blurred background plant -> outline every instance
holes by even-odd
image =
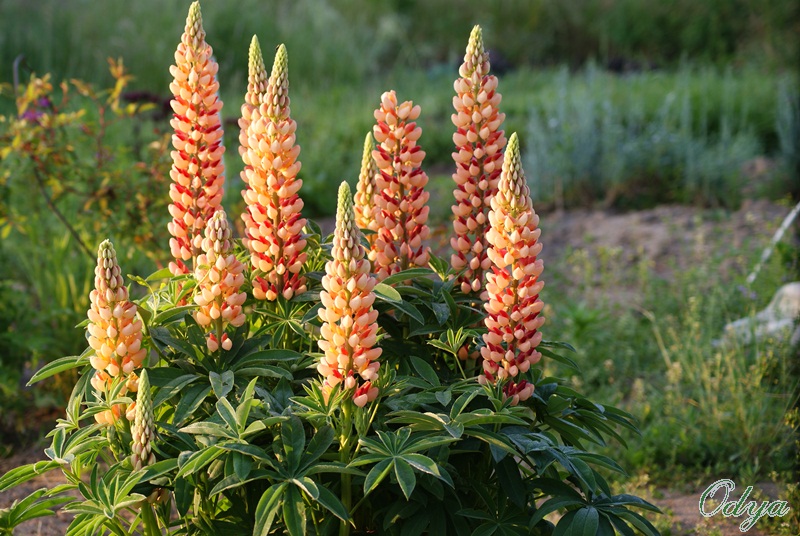
[[[1,426],[19,432],[31,423],[26,410],[32,403],[44,409],[62,403],[75,378],[54,379],[49,389],[19,391],[25,375],[47,361],[80,352],[85,342],[74,326],[85,317],[93,277],[94,247],[103,237],[113,236],[129,246],[130,265],[135,272],[149,270],[155,259],[149,254],[164,240],[166,201],[150,192],[164,190],[167,165],[167,139],[155,128],[141,128],[151,121],[142,116],[149,107],[123,103],[121,96],[130,79],[121,61],[109,61],[114,86],[98,91],[90,84],[74,79],[54,87],[49,76],[30,75],[28,83],[20,82],[25,63],[21,55],[14,63],[15,84],[3,86],[2,97],[13,97],[14,107],[0,118],[0,254],[4,260],[0,290],[3,296],[1,341],[4,347],[1,358],[0,403],[4,409]]]

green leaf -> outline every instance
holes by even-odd
[[[529,527],[533,528],[549,514],[559,509],[575,506],[584,506],[586,502],[567,497],[553,497],[539,506],[529,522]]]
[[[173,276],[168,266],[155,272],[147,277],[146,280],[147,282],[153,281],[170,278]]]
[[[228,370],[220,374],[213,372],[208,373],[211,386],[217,398],[223,398],[232,390],[234,383],[234,371]]]
[[[319,486],[319,495],[317,498],[317,502],[319,503],[337,517],[343,521],[348,521],[349,517],[348,512],[338,497],[329,490],[323,486]]]
[[[511,501],[519,507],[524,508],[527,502],[527,493],[520,472],[519,466],[516,460],[511,457],[506,457],[496,464],[496,472],[500,486]]]
[[[35,383],[59,373],[68,370],[81,366],[89,362],[88,357],[84,356],[68,356],[54,360],[47,364],[34,374],[28,382],[26,386],[30,386]]]
[[[4,491],[28,481],[60,466],[59,461],[41,461],[33,464],[25,465],[10,470],[0,478],[0,492]]]
[[[173,379],[168,382],[157,390],[157,393],[152,403],[152,407],[156,408],[183,390],[188,385],[200,378],[200,376],[193,374],[186,374]]]
[[[290,536],[305,536],[306,532],[305,529],[306,525],[305,506],[301,494],[296,486],[291,486],[287,488],[283,503],[283,519]]]
[[[449,404],[452,399],[452,393],[449,389],[442,391],[436,391],[435,394],[436,399],[440,402],[441,405],[445,407]]]
[[[430,304],[430,305],[439,325],[444,325],[450,317],[450,307],[444,303],[434,302]]]
[[[262,367],[279,363],[289,363],[300,360],[303,355],[293,350],[277,349],[270,349],[266,350],[261,350],[242,357],[234,362],[231,369],[235,372],[245,368]]]
[[[333,441],[334,437],[334,429],[326,425],[319,429],[314,435],[309,443],[303,456],[304,465],[303,470],[307,469],[312,464],[324,454]]]
[[[594,507],[589,506],[568,513],[558,523],[556,532],[561,531],[562,523],[565,523],[565,527],[561,533],[576,536],[596,536],[599,525],[599,513]]]
[[[382,284],[387,285],[391,285],[408,280],[415,279],[419,277],[427,277],[432,275],[435,273],[428,268],[415,267],[417,268],[410,268],[389,276],[382,281]]]
[[[403,301],[401,296],[398,291],[391,287],[387,284],[382,282],[383,283],[377,283],[373,289],[376,295],[376,297],[384,301],[394,304],[402,303]]]
[[[473,389],[464,393],[457,398],[453,405],[451,409],[450,416],[452,420],[456,419],[459,415],[466,407],[481,391],[481,389],[477,387]]]
[[[167,321],[179,316],[183,317],[183,314],[187,312],[199,308],[195,305],[188,305],[184,306],[173,307],[168,309],[156,315],[152,322],[153,324],[158,325],[163,325]]]
[[[392,467],[393,460],[390,458],[385,458],[374,466],[373,467],[366,476],[364,484],[364,495],[366,496],[377,487],[380,483],[389,473]]]
[[[406,461],[401,458],[395,458],[394,463],[395,473],[399,484],[407,501],[410,500],[411,494],[412,494],[416,484],[416,477],[411,466]]]
[[[418,374],[430,384],[437,387],[441,385],[438,377],[434,369],[429,364],[419,357],[411,356],[410,359],[413,367]]]
[[[178,430],[181,432],[198,435],[205,435],[220,438],[230,438],[235,439],[237,436],[220,424],[206,421],[200,421],[202,422],[193,423]]]
[[[178,426],[182,423],[196,411],[212,391],[212,386],[204,382],[202,385],[193,385],[184,392],[176,408],[173,421]]]
[[[177,476],[188,476],[202,469],[222,454],[223,450],[215,445],[192,453],[182,465],[179,458],[179,470]]]
[[[281,437],[283,449],[285,453],[288,467],[293,471],[298,469],[304,449],[305,443],[305,436],[302,422],[299,418],[292,416],[289,420],[281,423]]]
[[[392,306],[396,309],[412,318],[421,324],[424,324],[425,322],[424,318],[420,311],[413,305],[404,301],[397,303],[392,303]]]
[[[217,412],[229,428],[237,435],[239,431],[237,422],[236,413],[233,407],[227,399],[223,397],[218,400],[216,406]]]
[[[255,513],[255,526],[253,536],[268,536],[276,513],[288,484],[283,482],[278,484],[274,484],[263,493],[257,505]]]

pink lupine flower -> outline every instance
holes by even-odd
[[[212,48],[206,43],[199,3],[195,1],[190,7],[185,29],[175,55],[175,64],[169,68],[174,80],[169,86],[174,96],[171,102],[174,116],[170,123],[174,130],[173,143],[170,195],[172,202],[168,207],[173,219],[167,226],[171,235],[170,248],[174,261],[170,263],[170,269],[174,275],[190,273],[185,261],[196,258],[199,253],[205,224],[219,206],[223,195],[224,173],[222,157],[225,149],[222,143],[223,133],[220,120],[221,101],[218,96],[219,85],[216,79],[218,67],[212,56]]]
[[[305,278],[300,273],[307,256],[304,250],[306,242],[301,232],[307,221],[300,215],[304,203],[298,194],[303,182],[297,176],[302,164],[297,160],[300,150],[295,137],[296,123],[290,116],[290,101],[288,93],[288,56],[283,44],[278,48],[266,92],[259,107],[252,110],[251,121],[247,131],[247,147],[242,156],[246,166],[243,177],[249,188],[242,193],[248,208],[243,216],[246,227],[245,243],[251,254],[251,262],[255,270],[253,293],[257,299],[274,301],[280,296],[289,299],[306,290]]]
[[[375,196],[376,184],[379,172],[373,156],[374,146],[373,136],[371,132],[366,135],[362,157],[361,167],[354,197],[354,209],[356,225],[361,229],[366,229],[377,232],[378,227],[375,218]],[[368,243],[372,246],[377,235],[373,234],[367,237]],[[369,260],[375,260],[371,255]]]
[[[451,119],[457,130],[452,137],[457,149],[453,154],[457,171],[452,175],[456,185],[454,192],[455,203],[452,207],[454,235],[451,239],[451,247],[456,251],[451,257],[451,265],[457,270],[466,269],[460,279],[461,290],[465,293],[478,292],[482,289],[484,274],[492,266],[486,252],[488,246],[485,236],[491,199],[496,192],[501,170],[502,153],[506,140],[500,127],[505,117],[498,109],[502,96],[497,91],[497,78],[489,73],[489,55],[484,49],[480,26],[475,26],[472,31],[458,78],[454,84],[456,95],[453,100],[455,111]]]
[[[235,327],[241,326],[245,321],[242,305],[246,298],[246,293],[239,291],[244,281],[244,266],[232,252],[231,231],[224,209],[219,209],[207,223],[204,238],[201,245],[203,253],[198,256],[194,274],[197,281],[197,289],[193,300],[199,307],[194,313],[194,318],[201,327],[207,328],[212,327],[222,335],[212,333],[208,335],[207,345],[210,351],[216,351],[221,345],[224,350],[229,350],[233,344],[224,331],[229,324]],[[221,336],[221,341],[216,338]]]
[[[90,294],[90,308],[87,314],[90,321],[88,328],[88,343],[95,352],[90,358],[90,364],[97,371],[91,380],[91,384],[98,392],[107,393],[112,383],[118,378],[126,378],[127,381],[121,392],[122,396],[128,391],[136,391],[137,379],[134,370],[140,368],[146,356],[146,349],[142,348],[142,323],[136,316],[137,306],[129,300],[128,291],[124,283],[113,246],[109,240],[105,240],[99,245],[97,265],[95,269],[95,287]],[[112,424],[124,412],[122,407],[96,414],[96,420],[101,423]]]
[[[487,233],[488,249],[487,254],[493,265],[486,275],[486,290],[489,297],[485,307],[488,313],[484,321],[488,331],[483,337],[485,345],[481,350],[484,372],[479,378],[482,383],[504,381],[504,395],[512,398],[515,404],[532,396],[534,385],[524,380],[516,381],[518,376],[527,372],[531,365],[540,361],[541,355],[536,348],[543,338],[539,330],[545,320],[540,314],[544,305],[539,295],[544,283],[539,280],[544,265],[537,257],[542,248],[539,238],[538,217],[533,210],[529,191],[521,165],[517,134],[512,134],[505,155],[497,194],[491,199],[491,209],[488,216],[490,227]]]
[[[322,339],[317,343],[324,353],[316,369],[324,376],[323,392],[327,396],[334,387],[341,383],[344,389],[354,389],[353,400],[360,408],[377,397],[379,388],[373,386],[380,365],[377,360],[383,350],[376,347],[378,326],[377,321],[378,313],[372,306],[376,297],[373,289],[377,282],[370,269],[370,263],[361,244],[361,233],[356,223],[349,186],[343,182],[339,188],[336,224],[333,241],[332,258],[325,266],[326,274],[322,279],[323,291],[319,294],[323,306],[318,315],[324,322],[321,329]]]
[[[388,91],[381,96],[381,105],[374,113],[377,123],[373,128],[374,136],[379,145],[372,155],[381,174],[377,176],[374,200],[375,206],[374,213],[378,231],[373,247],[376,276],[381,280],[392,274],[411,267],[428,265],[429,249],[424,243],[430,231],[426,224],[429,211],[427,204],[429,193],[423,190],[429,179],[420,166],[426,154],[417,143],[422,132],[414,121],[419,117],[420,107],[407,100],[398,106],[395,91]]]

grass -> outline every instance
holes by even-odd
[[[669,267],[656,270],[644,254],[591,244],[593,240],[567,254],[547,293],[555,299],[548,318],[548,333],[575,343],[585,376],[575,379],[581,389],[599,393],[598,398],[619,404],[641,419],[642,438],[631,439],[623,466],[635,473],[647,473],[655,482],[677,484],[697,478],[732,476],[754,481],[774,473],[790,482],[794,465],[797,418],[792,416],[799,394],[796,352],[783,341],[768,340],[752,345],[739,344],[717,345],[725,323],[761,310],[783,282],[796,278],[798,267],[797,249],[787,249],[776,257],[750,290],[741,285],[769,236],[752,236],[738,244],[729,242],[715,220],[725,213],[707,212],[695,225],[691,243]]]

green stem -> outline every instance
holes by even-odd
[[[340,460],[344,465],[348,465],[350,454],[352,429],[351,406],[352,402],[348,400],[344,402],[342,409],[343,417],[342,423],[343,425],[340,431]],[[343,472],[341,476],[342,492],[342,501],[345,511],[349,512],[352,505],[352,488],[351,475]],[[340,525],[339,536],[349,536],[350,532],[350,524],[345,521],[341,521]]]
[[[145,501],[145,505],[142,508],[142,518],[146,536],[161,536],[161,532],[159,528],[157,519],[153,511],[152,506],[149,502]]]

